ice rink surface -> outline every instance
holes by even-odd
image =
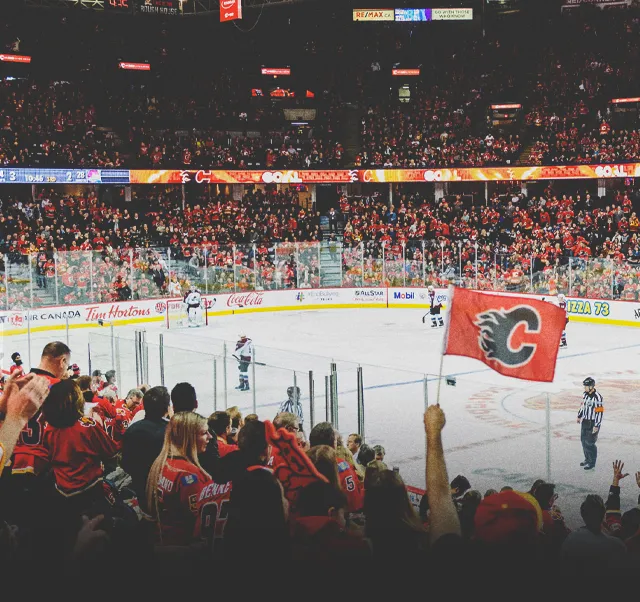
[[[256,409],[260,419],[272,419],[289,386],[296,384],[302,391],[306,433],[310,433],[309,371],[313,371],[316,423],[326,419],[325,382],[332,361],[337,364],[339,429],[344,438],[357,429],[357,366],[363,368],[366,443],[384,445],[388,467],[398,466],[406,484],[424,487],[425,438],[422,420],[425,401],[425,375],[429,403],[435,403],[443,331],[422,323],[423,309],[335,309],[309,311],[249,313],[210,318],[208,327],[167,331],[161,323],[114,328],[116,338],[112,348],[109,326],[70,330],[69,339],[75,361],[86,373],[90,345],[92,369],[119,369],[119,387],[124,391],[136,385],[135,331],[145,329],[148,353],[148,381],[153,385],[161,383],[159,335],[163,335],[165,385],[170,388],[178,382],[189,381],[196,387],[202,415],[237,404],[246,415]],[[560,351],[554,383],[534,383],[503,377],[473,359],[445,356],[443,374],[456,377],[456,386],[441,385],[440,402],[448,419],[443,434],[449,479],[463,473],[480,493],[507,485],[526,492],[536,478],[547,478],[546,404],[549,399],[551,480],[557,485],[558,503],[572,529],[580,525],[579,506],[587,493],[598,493],[606,500],[612,477],[612,461],[622,459],[629,476],[621,482],[623,511],[637,505],[640,491],[634,474],[640,469],[640,331],[633,328],[570,323],[567,330],[569,347]],[[605,413],[598,443],[598,460],[596,470],[584,471],[579,465],[583,458],[576,418],[582,395],[582,380],[593,375],[604,398]],[[257,366],[249,374],[252,391],[239,393],[237,362],[231,357],[239,332],[244,332],[255,342]],[[65,341],[65,332],[33,333],[30,353],[35,366],[43,344],[58,338]],[[27,361],[27,341],[24,335],[3,338],[4,368],[12,351],[20,351]],[[112,367],[112,349],[118,358]]]

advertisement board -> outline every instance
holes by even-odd
[[[260,312],[359,308],[388,308],[427,309],[431,306],[426,288],[357,288],[297,289],[277,291],[246,291],[242,292],[204,295],[210,317],[235,314]],[[118,302],[71,306],[47,307],[29,310],[0,311],[0,330],[3,336],[25,334],[28,320],[30,332],[64,330],[68,322],[70,329],[96,327],[99,320],[118,326],[143,323],[165,322],[167,298],[151,300]],[[640,327],[640,302],[571,298],[566,299],[570,322],[581,322]],[[445,312],[449,304],[448,290],[438,287],[435,291],[437,302],[442,304]],[[514,293],[494,293],[505,296],[519,296]]]
[[[394,21],[394,9],[353,9],[353,21]]]

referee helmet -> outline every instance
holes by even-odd
[[[591,377],[586,377],[583,382],[583,386],[588,387],[594,387],[595,385],[595,380]]]

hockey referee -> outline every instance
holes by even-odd
[[[584,461],[580,463],[584,470],[590,470],[595,468],[597,457],[597,448],[596,443],[602,421],[604,408],[602,395],[595,390],[595,380],[589,376],[583,381],[584,391],[582,404],[578,413],[577,422],[581,424],[581,439],[584,455]]]

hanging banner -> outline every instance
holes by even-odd
[[[220,21],[223,22],[235,20],[242,19],[242,0],[220,0]]]

